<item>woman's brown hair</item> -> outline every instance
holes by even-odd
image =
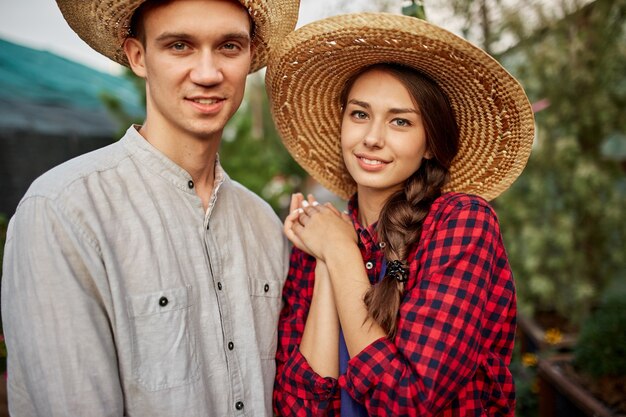
[[[434,200],[441,195],[443,187],[448,179],[451,162],[458,152],[459,142],[459,132],[452,108],[447,97],[434,81],[417,70],[397,64],[379,64],[362,69],[352,76],[345,86],[341,96],[342,108],[345,109],[349,93],[356,80],[363,74],[375,69],[390,74],[404,85],[420,111],[426,135],[427,148],[433,156],[429,159],[423,159],[419,169],[406,180],[403,189],[396,192],[385,203],[381,211],[376,228],[379,242],[385,242],[383,253],[388,262],[396,260],[409,264],[408,257],[412,247],[418,243],[421,234],[423,222],[427,215]],[[396,331],[398,313],[404,290],[404,284],[388,274],[382,281],[371,287],[364,297],[369,316],[383,328],[389,338],[394,338]]]

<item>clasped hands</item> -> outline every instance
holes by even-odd
[[[331,203],[320,204],[310,193],[306,199],[300,192],[292,195],[289,214],[286,218],[284,224],[284,232],[290,241],[298,248],[320,260],[326,262],[329,256],[338,255],[346,245],[356,245],[357,238],[351,218],[347,214],[339,212]]]

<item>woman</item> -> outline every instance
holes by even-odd
[[[284,141],[294,158],[320,183],[350,201],[348,214],[339,213],[334,207],[295,195],[284,228],[293,245],[289,278],[283,293],[284,305],[280,319],[274,404],[277,415],[399,416],[404,415],[514,415],[514,384],[508,368],[513,348],[516,309],[514,284],[495,214],[486,200],[494,198],[512,183],[526,164],[533,138],[532,112],[522,88],[503,68],[481,50],[445,30],[414,18],[382,14],[356,14],[333,17],[305,26],[290,35],[270,60],[267,77],[274,119]]]

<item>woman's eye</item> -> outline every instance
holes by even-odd
[[[406,119],[395,119],[391,122],[393,123],[400,127],[406,127],[411,126],[411,123]]]
[[[351,116],[357,119],[365,119],[367,118],[367,114],[365,112],[357,110],[356,110],[351,113]]]

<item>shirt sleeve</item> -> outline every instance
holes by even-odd
[[[496,217],[491,208],[481,200],[473,200],[469,203],[458,204],[446,215],[441,217],[431,236],[422,236],[425,246],[421,254],[418,250],[419,272],[411,270],[413,277],[418,273],[418,280],[409,281],[409,285],[399,312],[398,330],[394,341],[382,338],[374,342],[350,360],[347,373],[339,378],[339,382],[356,400],[365,404],[370,415],[435,416],[451,404],[471,379],[489,347],[483,336],[492,325],[485,311],[486,303],[507,303],[512,297],[512,277],[509,271],[501,276],[510,281],[509,294],[490,294],[491,280],[500,278],[494,276],[506,261]]]
[[[276,356],[277,372],[273,397],[275,413],[280,416],[329,416],[338,415],[339,409],[339,396],[336,379],[328,377],[324,378],[313,370],[299,350],[300,345],[312,297],[315,272],[315,259],[294,247],[291,256],[288,277],[283,290],[283,307],[279,321],[279,343]]]
[[[9,226],[4,256],[2,287],[2,314],[8,352],[8,387],[10,414],[17,416],[123,416],[123,400],[111,325],[103,306],[108,297],[106,274],[97,245],[75,224],[76,216],[72,216],[46,198],[30,197],[21,203]]]

